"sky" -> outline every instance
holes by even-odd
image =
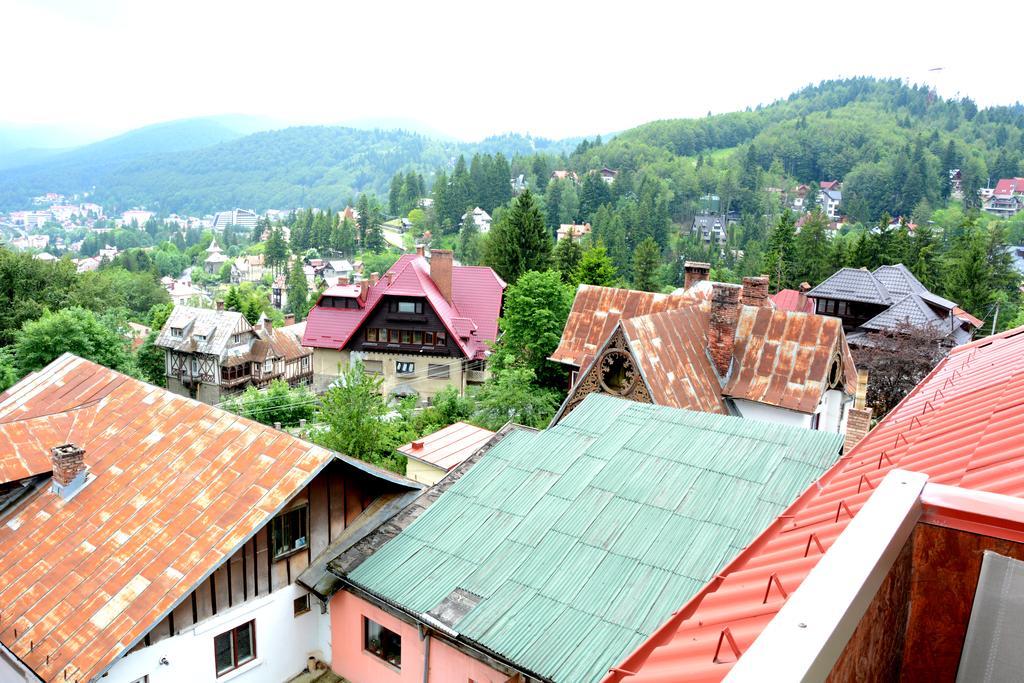
[[[768,103],[815,81],[859,75],[894,77],[932,85],[944,96],[968,95],[983,106],[1024,100],[1024,79],[1017,77],[1016,41],[992,36],[992,16],[968,12],[962,4],[865,1],[835,5],[762,1],[688,2],[525,0],[498,2],[307,0],[264,2],[257,0],[0,0],[0,22],[5,28],[0,47],[0,120],[7,124],[59,127],[85,137],[99,137],[162,121],[218,114],[245,114],[268,117],[284,124],[331,123],[378,118],[413,120],[438,133],[468,141],[509,131],[556,138],[615,132],[655,119],[702,116]]]

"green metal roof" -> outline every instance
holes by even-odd
[[[479,597],[481,601],[450,625],[453,630],[530,671],[562,683],[596,681],[699,590],[837,458],[842,436],[738,418],[656,406],[593,394],[554,428],[539,433],[511,432],[406,529],[351,572],[348,579],[415,613],[430,613],[457,588]]]

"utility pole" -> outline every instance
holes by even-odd
[[[996,325],[998,318],[1000,306],[1000,302],[998,300],[996,303],[996,307],[992,325],[991,334],[995,334],[996,329]]]

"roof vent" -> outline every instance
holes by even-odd
[[[419,450],[423,449],[424,445],[424,441],[413,441],[411,445],[413,450]]]
[[[87,470],[84,463],[84,449],[73,443],[68,443],[51,448],[52,478],[52,491],[67,501],[71,497],[86,484]]]

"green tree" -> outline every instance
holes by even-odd
[[[265,255],[265,259],[266,265],[276,273],[287,265],[289,250],[280,228],[274,227],[270,231],[266,244]]]
[[[485,253],[485,263],[493,268],[506,282],[513,283],[527,270],[545,270],[551,265],[552,239],[532,195],[529,190],[524,190],[515,200],[511,209],[498,220],[490,232]]]
[[[764,264],[776,291],[795,286],[794,275],[796,267],[795,221],[792,212],[785,210],[769,234],[768,243],[764,259]]]
[[[577,267],[582,257],[582,250],[579,244],[573,238],[567,237],[557,242],[553,253],[555,266],[557,270],[561,273],[562,281],[566,283],[573,283]]]
[[[114,330],[102,323],[93,312],[79,307],[71,307],[51,313],[47,312],[38,320],[24,323],[15,343],[15,356],[18,370],[23,374],[39,370],[64,353],[70,353],[119,371],[134,374],[135,368],[128,350],[128,341]]]
[[[575,284],[587,284],[608,287],[615,287],[618,282],[618,276],[615,266],[607,254],[606,250],[601,241],[597,241],[594,245],[583,252],[573,279]]]
[[[819,283],[828,278],[833,272],[832,268],[829,239],[826,232],[827,219],[821,211],[815,210],[805,222],[795,237],[795,259],[793,272],[794,280],[806,281],[810,283]]]
[[[296,258],[289,271],[287,281],[288,311],[295,315],[297,321],[303,320],[309,308],[308,299],[308,292],[309,288],[301,259]]]
[[[499,319],[501,339],[493,356],[507,363],[514,362],[529,368],[539,382],[548,386],[559,387],[564,385],[565,370],[547,359],[557,347],[572,304],[572,290],[563,283],[557,271],[529,271],[505,292],[503,316]]]
[[[399,472],[404,472],[404,462],[394,457],[393,452],[396,446],[401,445],[395,437],[394,429],[385,421],[385,416],[391,412],[380,392],[383,379],[365,373],[362,363],[358,361],[346,369],[330,389],[321,396],[321,404],[316,412],[317,421],[325,427],[311,433],[313,440],[317,443],[333,450],[374,463]]]
[[[481,238],[478,227],[475,221],[470,218],[464,221],[459,233],[459,239],[455,251],[459,261],[465,265],[476,265],[480,262],[481,256]]]
[[[492,365],[492,376],[480,389],[476,395],[476,409],[469,421],[485,429],[498,430],[508,421],[539,429],[547,426],[559,405],[558,394],[554,391],[536,386],[533,370],[528,367],[499,362]]]
[[[14,349],[10,347],[0,347],[0,392],[4,391],[15,384],[21,376],[16,367]]]
[[[136,352],[136,359],[135,363],[143,379],[148,382],[157,386],[166,386],[165,350],[155,345],[156,340],[159,335],[159,329],[153,329]]]
[[[660,289],[657,277],[659,267],[661,263],[661,251],[656,241],[651,237],[647,237],[637,246],[634,256],[633,279],[633,287],[638,290],[654,292]]]
[[[948,261],[945,292],[965,310],[984,320],[990,305],[995,299],[995,292],[992,286],[992,275],[988,260],[986,237],[982,229],[971,223],[956,241]]]
[[[297,426],[302,419],[309,420],[314,416],[316,397],[305,387],[292,388],[283,380],[278,379],[271,382],[265,391],[250,385],[243,393],[226,401],[222,408],[236,414],[269,425],[279,423],[284,426]]]

